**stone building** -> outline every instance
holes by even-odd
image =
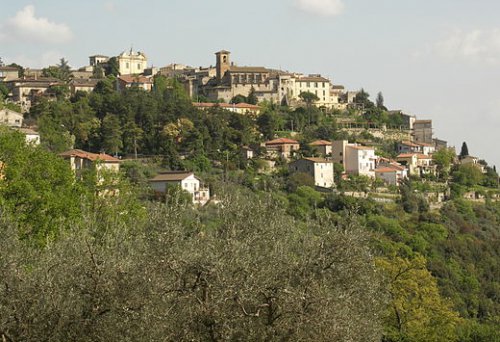
[[[305,173],[313,177],[315,185],[322,188],[330,188],[334,186],[334,174],[333,161],[321,158],[303,158],[292,162],[289,165],[289,171],[292,173],[298,172]]]
[[[259,102],[264,100],[276,103],[284,103],[291,106],[301,105],[300,93],[309,92],[314,94],[320,99],[313,104],[330,108],[335,107],[338,103],[338,98],[332,90],[331,81],[319,75],[305,75],[275,70],[260,66],[238,66],[231,62],[229,51],[222,50],[215,53],[216,57],[215,76],[202,80],[195,74],[193,78],[185,77],[183,82],[188,83],[187,88],[194,99],[195,92],[201,94],[212,100],[223,100],[228,103],[234,97],[238,95],[247,96],[253,91]]]
[[[434,143],[433,138],[432,120],[415,120],[413,123],[413,138],[414,142],[421,143],[432,144]]]

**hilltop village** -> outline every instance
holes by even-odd
[[[382,92],[372,97],[365,89],[349,90],[318,73],[311,75],[235,63],[229,51],[215,52],[215,66],[197,67],[174,63],[160,68],[150,67],[146,54],[129,50],[115,56],[92,55],[87,66],[75,69],[65,60],[42,69],[0,62],[0,316],[1,341],[37,341],[43,336],[52,341],[276,341],[375,341],[396,342],[459,341],[497,341],[500,316],[498,272],[500,211],[499,177],[497,171],[464,143],[457,150],[434,132],[432,119],[387,108]]]
[[[435,136],[431,121],[385,107],[383,95],[379,93],[374,103],[363,89],[350,91],[319,74],[309,75],[257,66],[239,66],[231,60],[231,52],[223,50],[215,53],[215,66],[193,67],[181,64],[172,64],[159,68],[149,66],[146,54],[130,50],[113,57],[94,55],[89,57],[89,65],[75,70],[62,58],[60,64],[42,69],[32,69],[14,64],[0,66],[1,122],[24,134],[30,144],[41,144],[70,161],[73,169],[91,167],[97,161],[114,166],[107,169],[118,170],[121,162],[136,160],[153,169],[148,183],[155,192],[164,194],[167,184],[177,184],[190,193],[195,204],[206,204],[212,196],[200,177],[221,170],[224,178],[238,177],[238,171],[251,171],[255,182],[273,175],[283,177],[290,188],[306,184],[321,192],[333,191],[360,197],[370,197],[378,201],[397,201],[401,194],[397,187],[413,179],[419,184],[421,197],[430,205],[436,207],[456,195],[475,201],[498,200],[498,176],[495,170],[479,157],[470,155],[465,142],[459,154],[443,140]],[[211,136],[221,135],[221,141],[211,143],[218,146],[204,146],[203,139],[194,133],[198,125],[192,117],[194,111],[205,117],[220,117],[214,121],[227,122],[230,133],[215,130],[207,133]],[[171,119],[154,113],[159,105],[145,100],[161,92],[189,103],[185,113],[177,112]]]

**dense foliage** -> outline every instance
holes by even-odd
[[[440,210],[432,210],[423,194],[432,187],[430,181],[409,180],[393,191],[399,200],[382,204],[367,195],[377,184],[364,177],[341,178],[342,169],[335,167],[339,192],[319,193],[309,175],[297,173],[291,176],[278,160],[278,172],[267,174],[260,160],[245,161],[238,150],[242,145],[252,145],[258,155],[261,141],[297,131],[301,142],[345,137],[336,125],[335,118],[310,105],[292,110],[272,104],[262,104],[262,114],[256,118],[226,111],[216,106],[208,111],[197,111],[176,81],[157,77],[153,93],[133,88],[117,93],[111,77],[102,79],[91,94],[78,93],[69,99],[63,90],[50,100],[42,98],[33,106],[28,119],[39,124],[43,146],[25,145],[23,135],[0,129],[0,251],[0,335],[5,341],[73,340],[96,341],[133,340],[256,341],[460,341],[469,342],[498,340],[500,276],[499,257],[500,204],[487,197],[484,204],[462,200],[461,192],[499,186],[496,171],[486,166],[486,174],[468,166],[451,167],[455,155],[448,149],[437,153],[438,179],[452,182],[452,198]],[[173,189],[162,203],[151,201],[146,181],[159,165],[173,169],[198,170],[220,201],[198,209],[189,207],[182,193]],[[73,146],[87,150],[150,157],[154,165],[133,161],[122,162],[122,174],[113,176],[110,181],[96,183],[95,174],[76,181],[68,165],[54,154]],[[365,107],[361,120],[398,125],[401,118],[386,111],[381,93],[375,106],[364,91],[357,98]],[[315,155],[316,151],[304,144],[300,154]],[[356,191],[362,198],[349,197],[341,191]],[[102,195],[110,188],[117,188],[113,196]]]

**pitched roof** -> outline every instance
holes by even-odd
[[[406,168],[400,165],[396,165],[391,163],[391,164],[381,166],[376,169],[375,168],[375,172],[383,173],[386,172],[391,172],[404,171],[405,169]]]
[[[317,146],[332,145],[332,142],[331,141],[321,140],[317,140],[315,141],[310,143],[309,145],[312,146]]]
[[[140,75],[139,76],[133,75],[122,75],[118,77],[118,79],[126,83],[153,83],[151,79],[147,77]]]
[[[417,147],[421,146],[417,144],[410,141],[401,141],[400,144],[403,145],[404,145],[412,147]]]
[[[120,160],[119,159],[104,153],[102,153],[98,154],[85,151],[78,149],[73,149],[59,154],[59,156],[66,158],[71,157],[78,157],[83,159],[87,159],[91,161],[95,161],[99,160],[109,162],[120,162]]]
[[[195,174],[192,173],[194,172],[188,171],[166,171],[168,172],[163,172],[157,175],[148,181],[152,182],[173,181],[181,181],[188,177]]]
[[[432,157],[431,156],[418,153],[405,153],[398,155],[397,158],[409,158],[415,156],[419,159],[432,159]]]
[[[299,142],[295,140],[287,138],[279,138],[269,141],[265,142],[265,145],[273,145],[290,144],[299,144]]]
[[[301,159],[306,160],[316,163],[331,163],[334,161],[323,158],[311,157],[306,157]]]
[[[241,73],[267,73],[272,71],[264,67],[254,66],[231,66],[229,69],[230,72]]]
[[[298,82],[330,82],[329,80],[323,77],[319,76],[307,76],[309,77],[304,77],[298,78],[294,81]]]

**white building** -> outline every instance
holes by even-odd
[[[334,176],[333,161],[320,158],[303,158],[292,162],[289,165],[289,170],[291,173],[300,172],[308,174],[313,177],[315,185],[319,187],[326,188],[330,188],[334,186]]]
[[[333,149],[332,156],[334,162],[339,163],[343,166],[346,173],[352,175],[363,175],[374,178],[374,172],[376,159],[374,147],[363,146],[349,143],[346,139],[332,142]]]
[[[40,143],[40,134],[32,129],[28,128],[21,128],[15,127],[16,130],[25,135],[25,140],[27,144],[35,145],[39,145]]]
[[[170,171],[161,173],[154,177],[149,182],[154,191],[158,193],[166,193],[168,185],[179,186],[182,190],[186,191],[192,195],[193,204],[198,204],[203,205],[207,203],[210,198],[210,194],[209,189],[202,184],[199,178],[195,176],[193,172],[183,171]]]
[[[117,58],[119,69],[120,74],[123,75],[138,74],[142,74],[147,67],[147,58],[144,53],[140,52],[135,52],[131,50],[128,52],[122,52]]]
[[[346,147],[345,154],[345,171],[349,174],[358,175],[362,175],[367,176],[373,178],[374,176],[375,163],[376,159],[374,147],[361,146],[348,144]]]
[[[374,170],[376,179],[382,179],[386,184],[393,185],[398,185],[403,179],[407,178],[407,169],[404,167],[396,165],[384,165],[386,166],[381,166]]]
[[[10,127],[21,127],[23,123],[23,114],[17,112],[6,108],[0,110],[0,124],[3,124]]]

